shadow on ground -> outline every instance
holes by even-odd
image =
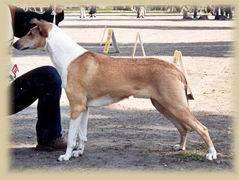
[[[11,142],[14,144],[21,144],[16,148],[10,148],[11,163],[10,170],[45,169],[59,169],[70,170],[75,169],[79,170],[102,169],[159,170],[195,170],[202,169],[211,171],[214,170],[233,170],[232,151],[231,147],[232,141],[232,117],[225,115],[215,114],[208,112],[193,112],[202,123],[208,127],[216,148],[220,154],[219,161],[209,162],[205,160],[204,156],[206,152],[205,145],[199,136],[194,132],[190,133],[188,139],[188,149],[185,153],[173,151],[173,145],[179,142],[179,136],[177,131],[172,124],[155,110],[150,110],[146,111],[140,110],[118,110],[106,108],[91,109],[90,113],[88,129],[88,141],[86,146],[84,155],[78,158],[74,158],[67,162],[57,162],[58,156],[64,153],[63,151],[49,152],[39,152],[33,149],[36,143],[35,131],[36,117],[36,108],[30,107],[20,113],[10,117],[11,123]],[[62,124],[65,132],[68,126],[67,107],[62,107]]]

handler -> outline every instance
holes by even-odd
[[[10,77],[10,88],[11,92],[10,97],[10,115],[19,112],[32,104],[36,100],[38,99],[37,109],[37,113],[38,119],[36,126],[37,143],[36,150],[45,150],[49,151],[53,150],[66,149],[66,142],[62,136],[61,120],[60,109],[60,100],[62,87],[61,86],[61,79],[58,73],[54,67],[50,66],[45,66],[34,69],[18,77],[17,76],[18,68],[16,64],[11,68]],[[11,6],[8,11],[9,41],[9,47],[11,46],[13,39],[14,34],[15,36],[15,30],[13,36],[13,30],[15,23],[12,24],[12,11]]]

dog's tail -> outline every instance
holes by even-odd
[[[182,53],[180,51],[176,50],[175,49],[173,60],[174,63],[177,67],[178,62],[179,63],[181,71],[183,75],[183,77],[185,84],[185,92],[187,100],[194,100],[194,97],[189,85],[187,80],[188,80],[187,72],[186,71],[183,64],[182,57]]]

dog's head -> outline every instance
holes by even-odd
[[[48,34],[52,27],[52,24],[46,21],[42,20],[32,19],[31,23],[37,25],[31,29],[27,34],[15,42],[13,45],[16,49],[20,50],[31,49],[35,49],[44,47],[46,43],[46,39],[48,36]]]

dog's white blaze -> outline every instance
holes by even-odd
[[[93,100],[88,101],[87,104],[88,107],[96,107],[108,105],[113,103],[114,101],[111,97],[107,95],[108,96],[104,96]]]
[[[78,57],[88,51],[79,45],[74,41],[62,30],[54,24],[52,24],[52,28],[48,35],[48,37],[46,40],[46,47],[50,55],[52,61],[57,70],[61,77],[63,87],[66,88],[67,82],[67,69],[69,64]]]

